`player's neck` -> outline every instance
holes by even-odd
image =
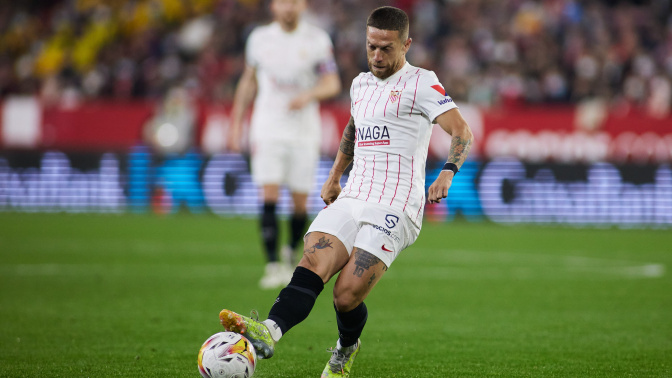
[[[392,73],[388,76],[383,78],[378,78],[381,80],[387,80],[400,72],[406,64],[407,62],[405,58],[394,68],[394,69]]]
[[[278,23],[283,31],[287,33],[291,33],[295,31],[298,27],[298,21],[294,23],[280,22],[279,20]]]
[[[398,74],[397,73],[401,70],[402,70],[404,66],[405,66],[407,62],[405,58],[405,56],[400,62],[398,66],[395,70],[393,74],[392,75]]]

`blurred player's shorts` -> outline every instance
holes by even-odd
[[[252,174],[254,182],[259,186],[275,184],[279,185],[284,184],[293,192],[308,193],[313,189],[316,169],[319,162],[319,142],[311,143],[300,141],[283,142],[267,140],[253,141],[252,150]]]

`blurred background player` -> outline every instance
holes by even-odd
[[[314,184],[314,173],[319,162],[320,144],[320,128],[319,101],[338,95],[341,87],[333,54],[332,42],[326,32],[303,21],[300,17],[306,8],[306,0],[272,0],[270,6],[274,19],[271,24],[254,29],[247,41],[245,57],[246,65],[242,76],[237,86],[233,104],[232,121],[228,142],[229,151],[239,152],[244,116],[252,100],[255,99],[250,131],[252,172],[254,180],[262,189],[263,205],[260,222],[262,238],[268,262],[263,276],[259,283],[261,288],[268,289],[286,285],[291,278],[294,251],[303,237],[307,219],[307,197]],[[281,249],[284,265],[279,262],[278,250],[279,228],[276,211],[281,184],[287,185],[293,201],[293,212],[290,222],[288,244]]]
[[[410,65],[405,58],[413,40],[409,36],[409,19],[405,12],[397,8],[385,6],[374,10],[367,20],[366,49],[370,72],[362,73],[353,80],[351,88],[351,117],[344,131],[335,161],[321,192],[322,198],[327,205],[313,221],[305,238],[304,255],[294,273],[290,283],[278,295],[265,321],[261,322],[225,309],[220,312],[221,324],[229,331],[242,333],[252,342],[261,358],[273,357],[275,344],[286,332],[307,318],[324,286],[332,277],[338,274],[332,293],[339,337],[331,356],[322,373],[322,378],[349,377],[352,365],[361,345],[359,338],[367,321],[368,313],[364,300],[402,251],[414,243],[420,232],[425,202],[437,203],[446,198],[454,176],[467,158],[473,141],[471,130],[453,101],[447,94],[434,72]],[[452,136],[449,155],[441,172],[425,194],[425,167],[433,122]],[[352,162],[353,167],[344,188],[339,184],[343,173]]]

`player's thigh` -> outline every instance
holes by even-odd
[[[298,265],[313,271],[321,277],[324,283],[328,282],[347,262],[349,257],[348,251],[342,242],[336,236],[326,233],[316,231],[308,233],[304,242],[304,253]]]
[[[309,227],[304,240],[304,255],[299,265],[303,266],[312,270],[322,277],[325,283],[346,264],[353,247],[359,228],[352,211],[356,210],[351,202],[338,200],[332,204],[320,211]],[[329,257],[326,255],[334,255]]]
[[[334,286],[334,303],[338,312],[346,312],[351,310],[358,306],[369,294],[373,288],[387,270],[387,266],[381,259],[369,252],[355,246],[348,262],[342,270]]]
[[[253,141],[251,161],[252,174],[254,182],[259,186],[269,185],[278,185],[284,183],[288,164],[286,154],[286,149],[283,144],[272,141],[264,140]]]
[[[298,144],[287,153],[289,163],[287,169],[287,185],[292,192],[309,194],[315,185],[315,174],[319,161],[319,142],[307,141],[308,142]]]
[[[416,239],[419,231],[403,212],[384,206],[366,203],[362,205],[363,209],[360,219],[360,227],[353,246],[369,252],[378,258],[388,267],[390,267],[403,250],[412,244]]]

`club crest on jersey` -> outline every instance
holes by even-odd
[[[399,99],[401,95],[401,91],[391,91],[389,96],[389,100],[393,103],[395,103]]]
[[[383,145],[390,145],[390,136],[389,131],[386,125],[382,126],[376,126],[360,127],[356,128],[356,139],[358,142],[358,147],[378,146]]]

